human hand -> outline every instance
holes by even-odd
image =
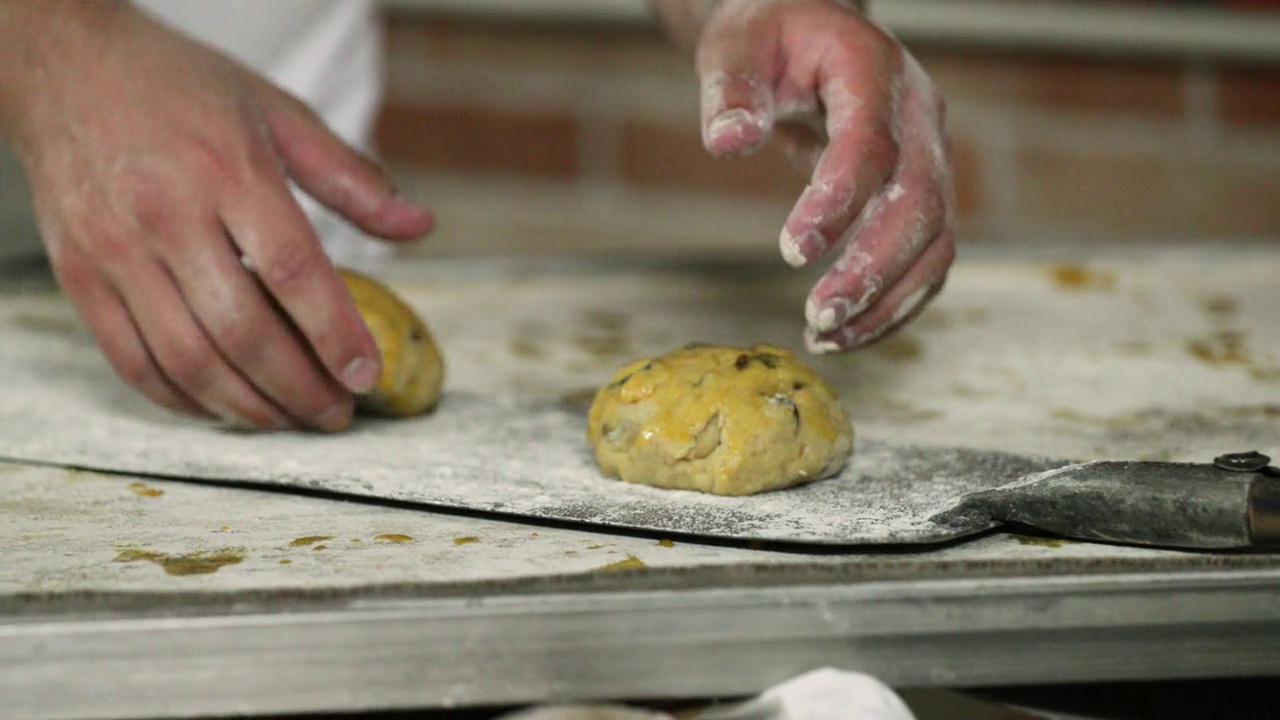
[[[912,319],[940,291],[955,254],[953,235],[954,191],[948,145],[944,134],[945,104],[923,69],[898,42],[851,7],[833,0],[724,0],[707,19],[697,45],[696,62],[702,86],[703,144],[716,157],[743,155],[757,150],[772,136],[784,141],[793,157],[813,176],[786,221],[780,237],[781,254],[790,265],[803,268],[839,246],[839,256],[811,291],[806,304],[806,345],[811,352],[834,352],[868,345]]]
[[[349,425],[354,395],[373,386],[382,370],[377,348],[349,293],[288,187],[290,181],[370,234],[389,239],[411,239],[429,232],[433,217],[398,196],[379,169],[332,134],[307,107],[225,56],[171,31],[123,2],[14,2],[5,3],[0,56],[0,126],[14,142],[28,177],[41,234],[57,277],[119,376],[153,401],[174,410],[254,428],[277,429],[307,427],[333,432]]]

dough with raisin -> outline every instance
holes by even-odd
[[[788,487],[832,476],[840,471],[851,455],[854,433],[850,418],[833,388],[789,350],[768,345],[743,348],[695,343],[657,358],[638,360],[618,371],[596,394],[589,412],[588,438],[594,448],[597,463],[604,473],[628,482],[739,497]]]
[[[418,415],[429,411],[438,403],[444,379],[444,363],[432,333],[415,311],[388,287],[369,277],[346,268],[339,268],[339,273],[350,290],[359,312],[377,344],[382,362],[382,373],[374,390],[356,397],[357,410],[369,414],[402,417]]]

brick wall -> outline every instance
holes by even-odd
[[[1163,61],[984,53],[969,49],[918,46],[913,49],[947,94],[957,157],[963,241],[1002,240],[1140,241],[1280,237],[1280,69],[1219,66],[1173,59]],[[389,20],[389,95],[378,129],[380,150],[397,172],[440,194],[464,182],[470,194],[499,186],[489,197],[498,206],[503,192],[534,198],[627,198],[626,208],[664,207],[654,198],[715,208],[738,236],[763,222],[780,221],[805,182],[774,150],[744,160],[716,161],[701,151],[697,125],[697,89],[686,60],[670,50],[650,28],[485,24],[392,14]],[[776,238],[776,227],[748,239],[754,245]],[[447,226],[450,207],[440,207]]]

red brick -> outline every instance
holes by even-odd
[[[952,101],[961,100],[986,101],[1011,99],[1021,92],[1024,81],[1024,75],[1018,62],[1012,57],[936,49],[914,49],[915,56],[946,97]]]
[[[1140,64],[1093,60],[1052,58],[1048,59],[1018,61],[1026,77],[1023,94],[1028,100],[1044,107],[1070,111],[1115,113],[1168,118],[1181,116],[1185,108],[1185,68],[1178,64]]]
[[[1280,71],[1242,68],[1220,70],[1218,81],[1218,99],[1222,121],[1230,126],[1251,126],[1268,127],[1272,129],[1280,128]]]
[[[957,196],[957,213],[961,219],[970,219],[981,212],[985,199],[983,193],[983,174],[982,159],[978,149],[965,135],[951,132],[951,155],[954,168],[954,180]]]
[[[621,170],[624,180],[645,187],[669,189],[675,187],[793,202],[804,189],[807,178],[791,165],[779,148],[768,147],[755,156],[738,159],[714,159],[703,148],[694,122],[691,130],[662,124],[630,121],[621,130]],[[957,210],[961,219],[969,219],[982,212],[984,204],[982,159],[977,148],[967,136],[952,134],[952,149],[957,195]]]
[[[634,120],[626,122],[621,129],[620,168],[625,180],[644,186],[656,188],[679,188],[794,201],[804,189],[807,178],[788,162],[780,149],[770,146],[750,157],[734,159],[717,159],[710,156],[702,145],[696,120],[691,119],[686,128]]]
[[[1177,63],[1105,61],[1063,56],[1000,55],[934,50],[918,54],[922,63],[949,100],[1023,105],[1056,111],[1095,114],[1104,113],[1167,118],[1180,116],[1185,111],[1185,68]]]
[[[579,172],[578,122],[570,113],[518,113],[482,107],[412,105],[389,103],[382,111],[376,129],[379,152],[389,163],[473,172],[495,172],[563,179],[574,178]]]
[[[1079,153],[1043,148],[1026,148],[1018,154],[1017,209],[1021,225],[1109,238],[1183,239],[1259,236],[1280,238],[1280,203],[1276,202],[1276,188],[1280,186],[1280,157],[1270,170],[1260,165],[1245,165],[1203,157],[1181,157],[1170,154],[1152,156],[1121,153]]]
[[[543,70],[595,71],[657,72],[691,77],[693,61],[672,48],[654,27],[561,23],[524,24],[496,21],[470,21],[392,12],[386,18],[388,53],[420,55],[434,61],[480,63]]]

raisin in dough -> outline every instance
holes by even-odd
[[[433,336],[424,322],[409,306],[387,287],[369,277],[345,268],[339,268],[339,272],[351,293],[359,312],[374,338],[382,361],[382,372],[374,390],[356,397],[356,407],[365,413],[401,417],[417,415],[431,410],[439,400],[444,377],[444,363]]]
[[[744,348],[694,344],[656,358],[639,360],[619,370],[596,394],[589,415],[588,437],[602,472],[628,482],[723,495],[740,496],[784,488],[834,475],[845,465],[852,450],[853,426],[834,389],[790,351],[767,345]]]

